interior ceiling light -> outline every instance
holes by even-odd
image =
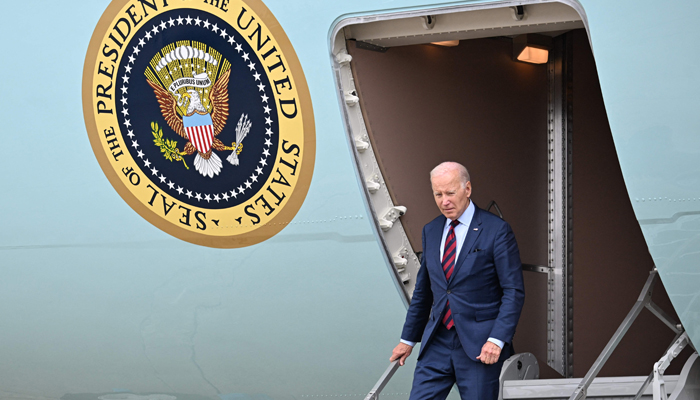
[[[451,47],[458,46],[459,44],[459,40],[451,40],[447,41],[443,41],[435,42],[431,42],[431,44],[442,46]]]
[[[548,36],[536,34],[525,34],[514,37],[513,40],[513,58],[515,61],[519,61],[536,64],[542,64],[547,63],[549,52],[552,46],[552,39]]]

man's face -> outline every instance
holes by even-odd
[[[459,218],[469,205],[469,200],[471,193],[471,183],[467,181],[466,187],[462,187],[458,171],[450,171],[434,176],[431,180],[434,198],[438,207],[444,216],[452,220]]]

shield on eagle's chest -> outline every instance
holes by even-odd
[[[200,153],[207,153],[210,149],[213,142],[214,135],[213,122],[209,113],[202,115],[196,113],[192,115],[183,117],[183,124],[189,140]]]

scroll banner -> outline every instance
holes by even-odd
[[[203,79],[195,78],[180,78],[173,82],[169,87],[170,93],[176,93],[178,89],[184,86],[190,86],[199,88],[203,88],[211,86],[211,81],[208,77]]]

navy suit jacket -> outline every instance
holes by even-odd
[[[456,262],[455,270],[448,283],[442,269],[440,255],[441,240],[446,219],[442,214],[426,225],[422,233],[423,256],[411,302],[408,311],[401,338],[408,341],[422,342],[419,359],[424,355],[440,323],[449,299],[456,331],[462,345],[469,358],[476,360],[488,338],[492,337],[505,342],[500,359],[506,359],[513,354],[511,343],[524,301],[524,288],[521,262],[515,237],[508,223],[491,213],[476,207],[472,221]]]

